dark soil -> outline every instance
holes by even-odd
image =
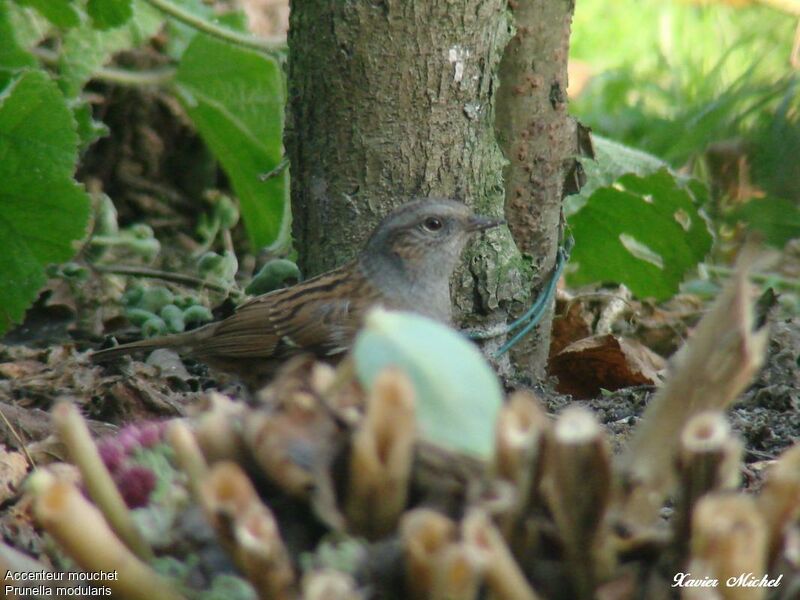
[[[750,462],[774,459],[781,451],[800,439],[800,319],[794,318],[771,323],[767,359],[755,381],[742,396],[728,411],[728,416],[735,431],[743,438],[745,446],[745,461]],[[617,449],[621,447],[635,428],[645,407],[655,392],[653,385],[623,389],[603,394],[591,400],[574,400],[570,397],[551,393],[542,394],[550,412],[558,413],[572,403],[590,408],[607,428]]]

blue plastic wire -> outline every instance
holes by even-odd
[[[558,250],[554,269],[545,287],[540,293],[531,307],[521,316],[509,325],[504,333],[510,333],[521,326],[525,326],[509,340],[494,354],[494,358],[498,358],[507,352],[529,333],[542,319],[556,291],[556,287],[574,245],[574,240],[570,235]]]

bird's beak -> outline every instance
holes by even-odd
[[[505,219],[494,219],[482,216],[476,215],[469,218],[468,221],[467,230],[471,232],[478,231],[482,231],[496,227],[505,223]]]

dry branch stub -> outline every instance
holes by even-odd
[[[525,577],[518,562],[516,561],[501,534],[489,517],[481,509],[472,509],[463,520],[461,526],[461,534],[465,544],[479,559],[484,566],[484,576],[489,589],[495,597],[505,600],[537,600],[539,597]]]
[[[86,572],[101,576],[106,575],[111,577],[102,581],[93,582],[111,588],[112,593],[126,600],[151,600],[155,598],[166,600],[183,600],[182,596],[173,590],[169,583],[133,554],[111,529],[100,511],[71,483],[56,480],[52,475],[40,471],[32,487],[36,488],[34,510],[38,521],[68,555]]]
[[[710,411],[696,415],[690,420],[681,435],[678,459],[679,483],[679,495],[673,522],[674,536],[674,543],[680,548],[679,553],[683,555],[684,547],[688,542],[690,531],[690,519],[695,505],[699,498],[710,492],[735,489],[739,485],[742,450],[742,444],[733,434],[726,418],[720,411]]]
[[[198,444],[202,450],[205,458],[208,463],[226,460],[237,462],[242,461],[245,455],[244,445],[238,431],[238,426],[245,407],[222,394],[215,392],[207,394],[205,410],[195,419],[193,428]]]
[[[386,369],[377,377],[373,391],[368,400],[366,414],[359,428],[353,435],[350,456],[350,475],[345,508],[348,524],[353,531],[372,537],[380,537],[392,532],[407,500],[416,431],[414,410],[415,392],[407,376],[397,369]]]
[[[473,600],[477,598],[482,581],[482,573],[483,565],[479,555],[463,544],[452,544],[444,548],[441,555],[438,559],[439,566],[435,573],[429,597],[433,600]]]
[[[496,476],[514,483],[520,491],[527,491],[531,484],[531,478],[535,479],[535,464],[540,457],[544,437],[550,426],[549,419],[536,398],[526,391],[516,391],[511,395],[499,414],[496,430],[496,446],[494,458],[494,470]]]
[[[350,575],[331,569],[323,569],[310,572],[302,578],[303,600],[364,600],[363,595],[359,592],[353,579]]]
[[[697,327],[691,339],[673,358],[669,377],[648,406],[629,446],[621,459],[626,499],[620,513],[631,526],[644,526],[655,521],[666,495],[676,483],[676,474],[673,466],[675,448],[682,430],[691,417],[708,410],[723,410],[747,387],[764,361],[768,336],[766,327],[757,328],[753,305],[756,291],[747,279],[755,257],[751,251],[745,251],[731,280]]]
[[[208,472],[208,465],[196,438],[187,424],[180,420],[174,420],[167,429],[167,438],[175,454],[176,460],[182,471],[186,474],[191,492],[196,499],[200,498],[200,487]]]
[[[602,427],[591,412],[580,407],[573,407],[565,410],[556,421],[551,440],[548,444],[546,474],[543,483],[544,492],[564,546],[564,552],[574,578],[575,592],[579,598],[591,598],[597,578],[601,571],[600,565],[609,562],[608,557],[601,557],[601,543],[607,539],[605,518],[611,497],[611,453]]]
[[[295,597],[294,585],[295,579],[290,559],[271,511],[263,504],[249,478],[239,466],[230,462],[220,462],[213,466],[200,487],[201,501],[203,508],[219,539],[226,547],[262,599],[289,600]]]
[[[452,520],[438,512],[427,509],[416,509],[406,513],[400,525],[400,535],[404,551],[406,579],[406,588],[410,598],[417,600],[424,600],[428,597],[438,576],[439,560],[445,548],[454,542],[457,530],[456,525]]]
[[[769,566],[776,565],[788,537],[790,528],[794,527],[796,536],[798,534],[800,513],[800,442],[781,455],[768,471],[764,486],[758,498],[758,507],[765,519],[770,537]],[[795,565],[800,566],[800,556],[795,559]]]
[[[766,597],[767,588],[732,584],[740,578],[751,577],[756,580],[765,577],[768,539],[766,525],[752,498],[739,494],[709,494],[698,501],[692,516],[691,556],[687,569],[694,579],[711,578],[720,582],[716,589],[723,600],[757,600]],[[687,588],[686,597],[691,599],[708,598],[707,587],[700,596],[702,588]]]

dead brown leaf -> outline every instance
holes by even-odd
[[[565,303],[563,310],[559,310],[557,315],[553,320],[550,347],[550,357],[552,358],[573,342],[589,337],[592,332],[592,316],[581,300],[576,298]]]
[[[659,382],[658,373],[667,366],[665,360],[637,341],[608,334],[587,338],[571,344],[551,359],[549,363],[549,373],[559,378],[557,388],[559,392],[572,395],[577,398],[589,398],[597,396],[602,389],[613,390],[638,385],[653,385]]]

